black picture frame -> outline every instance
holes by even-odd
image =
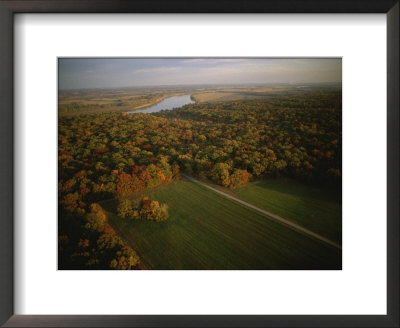
[[[36,1],[0,0],[0,147],[1,151],[0,164],[0,323],[6,327],[164,327],[168,326],[183,327],[314,327],[399,327],[399,141],[399,0],[393,0],[250,0],[211,0],[195,1],[173,0],[90,0],[42,0]],[[387,315],[295,315],[291,316],[273,315],[240,316],[208,315],[119,315],[115,316],[59,315],[14,315],[13,282],[13,198],[14,168],[13,89],[13,16],[17,13],[385,13],[387,17],[387,247]]]

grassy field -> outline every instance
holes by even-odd
[[[341,197],[328,192],[328,191],[283,179],[269,180],[254,184],[249,184],[233,191],[234,195],[241,199],[273,213],[296,222],[309,229],[341,244],[342,236],[342,208],[340,198]]]
[[[272,97],[270,96],[275,96],[280,93],[287,90],[283,88],[262,88],[258,89],[250,88],[238,88],[234,89],[230,88],[226,89],[220,88],[222,89],[203,91],[205,92],[196,92],[192,94],[193,98],[198,102],[216,102],[227,101],[260,100]]]
[[[272,87],[258,86],[251,86],[221,87],[213,89],[207,89],[199,91],[193,91],[192,96],[198,103],[206,102],[236,101],[251,100],[263,100],[279,96],[286,96],[293,95],[299,92],[299,89],[294,86],[287,85],[283,86],[276,85]]]
[[[108,99],[104,100],[100,99],[99,101],[95,102],[92,100],[83,100],[76,102],[71,100],[68,102],[64,99],[64,103],[59,102],[59,115],[74,115],[89,114],[105,112],[115,112],[130,111],[144,108],[149,107],[161,101],[169,96],[172,96],[173,94],[169,95],[138,96],[131,97],[125,101],[126,97],[121,97],[117,100]]]
[[[127,243],[137,251],[145,268],[150,269],[341,269],[341,252],[272,221],[264,216],[223,197],[193,182],[182,180],[133,196],[139,198],[145,195],[164,203],[168,203],[170,218],[164,222],[159,222],[136,220],[123,220],[116,216],[117,199],[100,203],[107,212],[110,223]]]

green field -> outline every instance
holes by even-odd
[[[183,179],[155,189],[135,194],[133,198],[139,198],[145,195],[164,203],[168,203],[170,218],[164,222],[137,220],[122,220],[115,214],[118,200],[111,200],[100,203],[107,212],[110,223],[125,241],[140,254],[142,265],[148,269],[341,269],[341,251],[314,240],[268,219],[268,218],[192,182]]]
[[[233,191],[235,196],[256,206],[293,221],[340,244],[342,239],[342,209],[340,197],[328,191],[319,188],[306,186],[296,182],[284,179],[263,181],[255,184],[249,184]]]

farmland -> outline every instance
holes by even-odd
[[[192,95],[194,100],[199,103],[208,102],[234,101],[251,100],[258,100],[267,98],[279,95],[292,94],[296,92],[296,88],[290,87],[292,86],[284,86],[266,87],[262,86],[230,87],[223,87],[201,90],[200,91],[194,90]]]
[[[118,90],[98,91],[94,90],[92,91],[65,91],[60,94],[59,99],[59,111],[60,115],[67,115],[88,114],[114,111],[119,112],[144,108],[152,105],[161,101],[168,96],[173,95],[175,93],[152,92],[147,94],[136,90]]]
[[[140,256],[142,265],[147,269],[341,269],[341,251],[330,247],[292,230],[230,200],[185,179],[181,179],[166,185],[134,194],[129,197],[137,199],[145,195],[162,202],[168,203],[170,218],[164,222],[153,222],[138,220],[123,220],[116,215],[117,200],[101,201],[101,206],[106,210],[110,224],[117,232]]]
[[[341,209],[342,211],[340,195],[320,188],[308,186],[286,179],[270,180],[246,185],[233,191],[234,194],[241,199],[293,221],[336,242],[341,243],[342,227],[341,221],[342,217]]]

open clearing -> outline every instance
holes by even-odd
[[[341,250],[341,245],[334,242],[329,239],[306,228],[302,225],[297,224],[296,221],[284,218],[274,213],[265,210],[241,199],[232,194],[225,192],[219,188],[217,189],[211,186],[192,177],[184,175],[187,179],[203,186],[219,194],[240,204],[258,212],[262,214],[269,219],[273,219],[297,231],[328,244]]]
[[[119,219],[115,214],[118,200],[101,201],[102,206],[107,210],[110,223],[125,241],[138,252],[145,268],[152,269],[341,269],[341,251],[310,238],[268,219],[264,216],[199,185],[185,179],[182,179],[164,186],[136,194],[130,198],[140,198],[145,195],[169,205],[169,219],[164,222]]]
[[[266,93],[246,91],[241,91],[243,90],[233,92],[229,92],[224,90],[222,91],[210,91],[195,93],[192,95],[196,102],[214,102],[231,101],[248,100],[252,100],[263,99],[268,98],[275,94],[270,93],[266,92]]]
[[[292,181],[283,179],[265,181],[255,184],[249,184],[232,191],[235,196],[256,206],[291,220],[340,244],[342,240],[342,209],[340,196],[331,194],[326,191],[319,188],[311,187]]]
[[[211,90],[207,89],[193,92],[192,95],[196,102],[212,102],[231,101],[254,100],[264,100],[268,98],[275,97],[280,95],[284,95],[293,94],[299,91],[291,86],[259,87],[246,87],[223,87],[215,88]]]

